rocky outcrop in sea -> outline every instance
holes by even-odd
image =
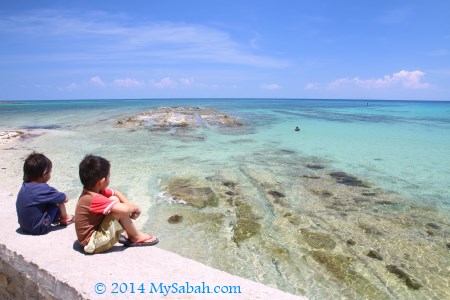
[[[142,128],[157,129],[168,129],[176,127],[209,127],[240,126],[243,124],[233,117],[217,110],[213,108],[193,107],[162,107],[160,108],[146,111],[139,114],[117,122],[117,125],[134,129]]]
[[[20,138],[20,137],[24,135],[24,132],[22,131],[0,131],[0,144],[5,144]]]

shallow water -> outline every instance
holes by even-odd
[[[2,170],[7,178],[0,184],[0,188],[13,191],[20,186],[22,159],[33,150],[44,152],[54,163],[53,177],[50,184],[68,193],[73,209],[81,188],[77,174],[77,165],[85,154],[92,153],[106,157],[112,164],[111,186],[123,192],[147,212],[137,221],[139,227],[160,236],[160,247],[226,271],[293,293],[305,295],[313,299],[358,298],[439,299],[450,297],[450,254],[447,246],[450,241],[449,217],[450,213],[450,138],[450,102],[413,102],[363,101],[253,99],[249,100],[217,99],[213,100],[175,99],[177,100],[31,101],[0,105],[0,130],[27,130],[29,138],[24,138],[8,150],[2,150]],[[191,106],[214,107],[237,118],[244,126],[219,128],[207,126],[195,129],[178,128],[162,131],[129,129],[115,126],[117,121],[145,110],[163,106]],[[167,220],[172,215],[184,216],[181,223],[169,224]],[[197,207],[187,203],[183,197],[201,199]],[[382,260],[366,256],[371,251],[377,253]],[[402,272],[392,273],[390,265],[398,267]],[[296,126],[301,128],[300,132],[293,131]]]

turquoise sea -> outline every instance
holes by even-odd
[[[74,209],[81,187],[78,178],[78,164],[85,154],[98,154],[112,162],[111,187],[120,190],[142,207],[146,213],[136,222],[141,229],[159,235],[161,242],[158,246],[222,270],[296,294],[305,295],[313,299],[437,299],[450,298],[450,102],[266,99],[151,99],[139,100],[17,101],[0,103],[0,131],[19,130],[26,132],[17,143],[2,147],[1,169],[5,180],[0,183],[0,189],[14,192],[20,188],[22,159],[32,151],[44,152],[53,162],[54,168],[50,184],[69,195],[71,199],[69,208]],[[134,130],[117,126],[118,121],[146,110],[174,106],[212,107],[238,119],[244,125],[237,127],[172,128],[161,132],[146,128]],[[201,208],[190,205],[179,196],[175,198],[173,191],[182,188],[194,197],[208,197],[214,203]],[[167,220],[172,215],[184,216],[181,223],[170,224]]]

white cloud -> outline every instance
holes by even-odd
[[[264,89],[269,90],[273,90],[280,89],[281,87],[280,85],[273,83],[271,84],[265,84],[261,85],[261,88]]]
[[[359,77],[349,78],[344,78],[338,79],[332,82],[329,86],[329,88],[334,89],[340,88],[348,86],[356,86],[366,88],[377,89],[384,88],[397,87],[401,87],[407,89],[421,89],[428,88],[430,84],[422,81],[425,73],[419,70],[411,71],[402,70],[398,72],[391,75],[387,75],[382,78],[374,79],[360,79]]]
[[[135,79],[131,78],[127,78],[125,79],[118,79],[114,80],[114,84],[117,86],[125,88],[140,87],[146,86],[144,85],[146,84],[142,81]]]
[[[178,81],[183,85],[185,86],[189,86],[193,85],[194,81],[194,79],[190,78],[182,78]]]
[[[151,80],[150,83],[153,86],[160,89],[172,88],[172,89],[177,87],[177,85],[178,85],[176,81],[169,77],[164,77],[166,78],[163,78],[159,81]]]
[[[79,84],[75,83],[71,83],[67,85],[62,87],[59,87],[58,90],[62,92],[68,91],[70,92],[79,88],[80,86]]]
[[[403,87],[413,89],[427,88],[431,85],[428,83],[421,82],[425,74],[424,72],[418,70],[414,71],[407,71],[403,70],[395,74],[389,79],[395,82],[400,82]]]
[[[249,48],[247,41],[238,41],[227,32],[217,28],[194,24],[163,22],[141,23],[129,21],[121,22],[126,17],[103,13],[88,13],[81,15],[76,15],[72,12],[61,10],[37,10],[9,17],[0,20],[0,33],[3,37],[36,43],[37,45],[44,44],[49,41],[58,45],[51,54],[30,52],[26,53],[27,60],[32,60],[62,62],[104,62],[111,63],[137,62],[142,63],[143,61],[174,64],[179,62],[194,61],[205,63],[218,63],[242,65],[267,68],[282,68],[292,65],[289,61],[265,55],[259,55]]]
[[[309,90],[313,89],[317,89],[318,87],[318,83],[309,83],[305,85],[304,89]]]
[[[148,84],[143,80],[133,78],[117,79],[110,82],[106,82],[98,76],[94,76],[87,81],[80,83],[72,83],[59,88],[57,88],[61,91],[70,91],[84,87],[93,86],[102,88],[109,87],[132,88],[140,88],[149,86],[160,89],[172,89],[176,88],[180,86],[191,87],[206,87],[208,86],[197,82],[192,78],[181,78],[178,80],[173,79],[170,77],[165,77],[159,80],[150,80]],[[35,86],[38,88],[42,88],[42,86]]]
[[[96,76],[92,77],[89,81],[90,84],[96,86],[96,87],[100,87],[102,88],[106,87],[106,85],[103,81],[99,76]]]

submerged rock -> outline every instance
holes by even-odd
[[[241,201],[238,201],[236,202],[237,210],[236,214],[238,218],[255,219],[257,219],[256,215],[253,212],[252,206],[247,203],[245,203]]]
[[[364,231],[364,233],[371,235],[376,235],[380,236],[384,234],[376,228],[372,226],[367,224],[362,223],[357,226],[360,228]]]
[[[365,198],[361,197],[355,197],[353,198],[354,202],[359,204],[360,203],[369,202],[369,200]]]
[[[231,181],[225,181],[224,180],[223,185],[229,188],[233,189],[235,188],[237,184],[235,182]]]
[[[336,246],[336,242],[332,239],[330,235],[324,233],[318,232],[310,231],[306,229],[301,229],[300,231],[304,240],[308,243],[309,246],[316,249],[320,249],[333,250]]]
[[[378,252],[374,250],[370,250],[367,255],[369,257],[379,260],[383,260],[383,259],[379,252]]]
[[[373,197],[377,195],[376,193],[372,192],[363,192],[362,195],[364,196],[368,196]]]
[[[312,258],[326,269],[338,279],[348,286],[357,293],[367,299],[390,299],[386,293],[379,289],[363,276],[354,270],[351,263],[351,258],[343,255],[335,254],[331,254],[324,251],[316,250],[310,252]]]
[[[319,179],[322,177],[311,175],[303,175],[302,177],[309,179]]]
[[[218,198],[210,187],[201,185],[200,182],[194,182],[193,180],[180,178],[174,178],[169,182],[166,193],[171,196],[176,200],[181,200],[197,208],[204,208],[208,206],[218,206]]]
[[[356,245],[356,243],[353,239],[349,239],[348,241],[347,239],[347,245],[352,246]]]
[[[283,216],[288,219],[289,222],[294,225],[299,225],[301,223],[301,219],[300,216],[291,212],[286,212]]]
[[[325,168],[324,166],[315,164],[309,164],[305,166],[308,168],[314,170],[321,170]]]
[[[324,266],[333,274],[339,279],[343,279],[347,277],[350,267],[351,258],[346,256],[335,254],[330,254],[324,251],[320,251],[314,250],[316,251],[311,251],[311,255],[315,261]]]
[[[398,276],[400,279],[404,279],[407,286],[412,289],[417,290],[421,288],[422,286],[417,280],[413,278],[405,272],[398,267],[394,265],[387,265],[386,268],[389,272],[394,274]]]
[[[371,186],[369,186],[359,179],[355,177],[344,172],[333,172],[329,174],[329,175],[335,179],[336,179],[337,182],[345,185],[352,186],[368,188]]]
[[[212,108],[190,107],[163,107],[153,110],[149,110],[124,120],[119,120],[116,125],[133,128],[141,128],[162,129],[174,127],[184,128],[193,127],[222,126],[241,126],[242,124],[234,118],[217,110]]]
[[[282,198],[287,197],[282,193],[277,191],[271,190],[273,191],[269,191],[268,194],[269,194],[276,198]]]
[[[324,198],[328,198],[334,195],[333,194],[333,193],[327,190],[317,191],[319,190],[313,190],[311,191],[312,193]]]
[[[374,203],[381,205],[394,205],[395,203],[391,201],[385,200],[380,200],[382,201],[377,201]]]
[[[285,149],[281,149],[280,152],[284,154],[295,154],[296,152],[297,151]]]
[[[182,222],[183,218],[183,216],[178,215],[174,215],[170,217],[169,216],[168,221],[170,224],[174,224]]]
[[[259,223],[253,220],[247,219],[240,219],[234,224],[233,229],[233,240],[238,244],[245,240],[250,238],[260,232],[261,226]]]
[[[440,228],[441,227],[434,223],[428,223],[426,224],[429,228],[430,227],[434,229],[439,230]]]
[[[273,190],[274,186],[264,186],[264,184],[262,185],[265,189],[265,192],[271,197],[266,197],[267,200],[273,205],[275,204],[280,206],[284,208],[286,208],[290,207],[289,201],[287,199],[285,194],[276,190]]]

